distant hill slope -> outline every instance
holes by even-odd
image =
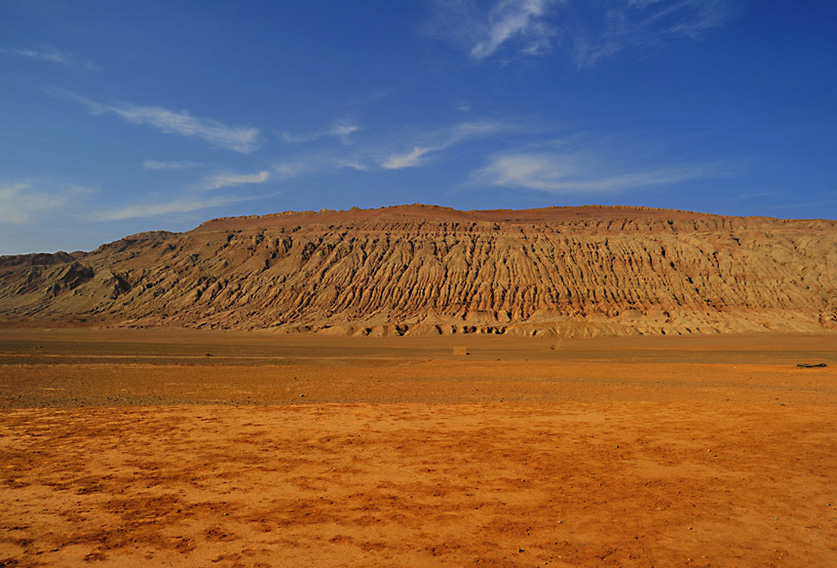
[[[459,211],[434,206],[413,205],[370,210],[307,212],[211,220],[184,234],[157,232],[130,236],[87,253],[0,257],[0,320],[7,322],[79,322],[142,326],[253,328],[347,334],[381,334],[492,333],[582,336],[602,334],[752,332],[772,330],[813,332],[837,329],[837,221],[726,217],[677,211],[620,207],[553,208],[517,211]]]

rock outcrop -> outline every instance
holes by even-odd
[[[362,335],[481,333],[569,336],[780,331],[818,332],[837,329],[837,221],[730,217],[666,210],[619,207],[588,207],[464,212],[440,207],[414,205],[367,210],[306,212],[211,220],[186,233],[153,232],[130,236],[87,253],[0,257],[0,319],[5,322],[85,322],[89,324],[264,329]]]

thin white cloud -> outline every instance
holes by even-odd
[[[393,95],[401,89],[396,87],[386,87],[384,88],[377,88],[367,92],[364,94],[351,98],[342,105],[346,107],[363,106],[373,104]]]
[[[276,192],[272,194],[246,197],[240,196],[219,196],[207,198],[200,196],[190,196],[162,203],[138,204],[129,205],[122,208],[101,211],[92,215],[92,220],[99,221],[119,221],[127,219],[156,217],[170,214],[185,213],[247,201],[262,199],[276,195]]]
[[[87,106],[91,113],[99,115],[112,113],[133,124],[149,126],[165,134],[176,134],[181,136],[200,139],[218,147],[242,153],[250,153],[260,146],[260,130],[252,127],[230,126],[209,118],[195,117],[185,110],[178,112],[155,106],[138,106],[126,103],[119,103],[110,105],[99,103],[70,91],[55,88],[47,90],[55,95],[77,101]]]
[[[427,155],[443,150],[470,138],[487,135],[496,132],[501,129],[501,125],[496,123],[462,123],[450,128],[426,134],[420,137],[427,139],[430,143],[420,146],[416,145],[409,151],[386,155],[380,162],[380,167],[390,170],[422,166]]]
[[[0,184],[0,223],[6,223],[18,225],[26,224],[36,219],[37,215],[63,208],[73,201],[86,194],[91,193],[89,189],[74,185],[61,185],[51,191],[36,190],[30,183],[16,183],[14,184]]]
[[[255,174],[233,174],[229,173],[219,174],[206,178],[206,182],[203,188],[209,190],[213,190],[222,188],[247,184],[260,184],[266,182],[270,177],[269,171],[261,171]]]
[[[29,184],[16,184],[12,185],[0,185],[0,222],[20,225],[29,222],[35,213],[59,208],[67,202],[65,197],[52,195],[35,191]]]
[[[188,198],[157,204],[143,204],[130,205],[123,208],[100,212],[92,217],[95,221],[116,221],[134,218],[154,217],[174,213],[185,213],[229,204],[238,200],[231,197],[215,197],[207,199]]]
[[[601,4],[603,10],[597,18],[569,17],[565,25],[566,44],[578,67],[590,67],[600,60],[629,48],[660,48],[673,39],[684,38],[695,40],[701,39],[707,31],[723,25],[736,15],[737,0],[608,0]]]
[[[369,169],[367,165],[356,159],[337,159],[335,162],[339,168],[344,168],[353,169],[359,171],[365,171]]]
[[[662,10],[653,18],[662,22],[665,33],[673,35],[682,35],[695,39],[699,39],[705,31],[722,25],[728,21],[735,13],[734,3],[729,0],[686,0],[682,2],[674,3],[666,10]],[[666,18],[670,18],[667,23]]]
[[[148,125],[164,133],[197,138],[216,146],[241,153],[249,153],[255,150],[259,144],[259,129],[247,127],[232,127],[211,119],[195,117],[191,115],[186,111],[175,112],[159,107],[142,107],[130,105],[102,107],[118,115],[127,121],[139,125]]]
[[[504,0],[494,5],[488,15],[488,24],[484,31],[484,38],[476,43],[470,50],[470,55],[479,60],[491,56],[505,43],[515,38],[522,38],[525,42],[523,52],[529,55],[536,55],[549,44],[549,38],[555,33],[542,19],[551,0]]]
[[[588,67],[627,48],[661,47],[668,41],[679,38],[700,39],[711,29],[721,26],[735,16],[739,0],[497,0],[482,9],[471,0],[437,0],[435,14],[426,27],[428,34],[436,38],[454,42],[466,50],[472,58],[480,61],[514,50],[519,56],[542,56],[559,47],[570,56],[578,67]]]
[[[325,134],[328,136],[334,136],[343,138],[359,130],[360,128],[359,126],[352,124],[341,124],[336,126]]]
[[[434,17],[425,27],[425,31],[430,35],[437,38],[452,41],[466,49],[471,57],[477,60],[483,60],[496,54],[503,46],[512,45],[517,46],[519,54],[531,56],[546,53],[551,47],[552,39],[557,33],[555,27],[547,21],[550,6],[556,3],[560,0],[495,0],[489,7],[480,7],[468,0],[438,0],[433,2],[435,9]]]
[[[360,171],[393,170],[424,165],[431,155],[468,139],[486,136],[509,129],[508,125],[497,122],[463,122],[446,128],[425,132],[400,133],[397,138],[409,140],[402,145],[410,149],[395,152],[390,149],[394,144],[385,149],[381,143],[342,154],[334,152],[319,152],[299,155],[284,159],[273,166],[278,179],[285,180],[302,176],[333,173],[340,170],[349,169]]]
[[[544,153],[517,153],[497,155],[491,158],[487,166],[474,172],[471,177],[472,183],[484,184],[503,187],[518,188],[565,194],[583,194],[616,192],[660,185],[672,185],[692,180],[733,175],[731,171],[719,164],[683,164],[671,166],[645,168],[622,171],[607,166],[607,161],[580,154]]]
[[[194,168],[203,166],[200,162],[188,161],[168,161],[146,160],[142,163],[144,168],[150,170],[173,170]]]
[[[204,178],[203,182],[194,185],[182,192],[180,196],[163,202],[141,203],[130,204],[120,207],[99,210],[91,215],[91,219],[97,221],[116,221],[134,218],[146,218],[181,213],[185,213],[247,201],[262,199],[277,193],[252,195],[231,194],[208,197],[205,192],[219,189],[247,184],[262,184],[270,179],[270,172],[265,170],[254,174],[221,173]]]
[[[316,167],[314,159],[307,158],[300,158],[276,164],[274,168],[280,179],[285,180],[316,172],[321,169]]]
[[[422,157],[431,152],[438,151],[444,147],[441,146],[424,148],[415,147],[411,151],[401,154],[395,154],[388,157],[381,163],[381,167],[385,169],[400,169],[410,167],[415,167],[420,165]]]
[[[48,62],[69,65],[73,64],[73,59],[69,54],[61,51],[53,47],[46,46],[38,50],[23,48],[0,48],[0,53],[15,55]]]
[[[339,138],[343,143],[348,145],[352,143],[351,134],[361,130],[359,126],[350,122],[338,122],[331,129],[305,134],[293,134],[285,132],[279,133],[286,143],[303,143],[312,142],[324,138]]]
[[[363,171],[370,169],[362,157],[354,156],[346,157],[323,153],[316,153],[297,157],[276,164],[273,168],[280,179],[285,180],[306,175],[331,173],[345,168]]]
[[[51,46],[42,46],[38,49],[26,48],[16,48],[0,47],[0,53],[4,54],[17,56],[45,62],[59,64],[64,66],[81,68],[90,71],[94,70],[98,67],[90,61],[83,62],[79,60],[71,54]]]

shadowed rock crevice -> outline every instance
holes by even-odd
[[[153,232],[130,236],[87,253],[0,257],[0,316],[4,320],[80,320],[135,326],[165,325],[219,328],[251,328],[361,335],[394,335],[472,333],[569,336],[781,331],[811,332],[837,328],[837,222],[820,220],[794,221],[765,218],[736,218],[675,211],[619,207],[552,208],[520,211],[459,211],[438,207],[414,205],[368,210],[306,212],[212,220],[187,233]]]

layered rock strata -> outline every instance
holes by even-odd
[[[816,332],[837,329],[837,221],[728,217],[658,209],[589,207],[507,211],[459,211],[439,207],[415,205],[369,210],[307,212],[212,220],[186,233],[153,232],[130,236],[86,253],[0,257],[0,319],[6,322],[77,322],[112,325],[263,329],[361,335],[481,333],[569,336],[781,331]]]

